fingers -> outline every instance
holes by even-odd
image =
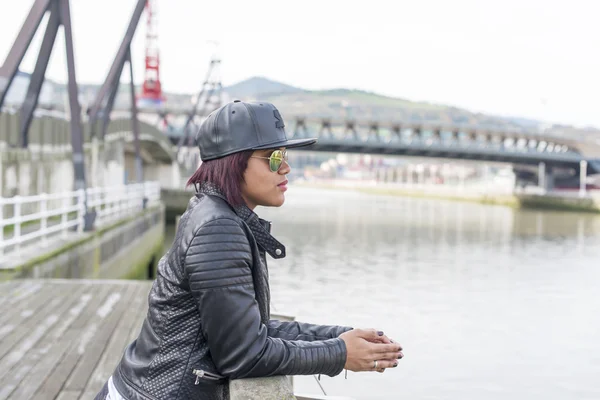
[[[354,329],[339,336],[347,342],[349,352],[358,352],[354,355],[355,363],[352,370],[361,371],[369,371],[382,373],[388,368],[395,368],[398,364],[398,360],[403,358],[402,347],[400,344],[394,342],[381,331],[374,329]],[[343,337],[345,334],[348,338]]]
[[[389,337],[385,335],[383,331],[379,331],[375,329],[357,329],[356,332],[358,336],[370,342],[375,343],[381,343],[388,344],[395,343]]]
[[[397,367],[398,363],[398,357],[393,356],[385,359],[384,358],[378,359],[375,361],[370,361],[364,362],[361,369],[365,371],[370,371],[383,372],[384,369]]]
[[[377,344],[373,346],[373,350],[376,354],[380,355],[383,353],[391,353],[395,352],[397,353],[402,351],[402,347],[398,344],[396,343],[393,343],[389,344]]]
[[[377,367],[378,367],[377,370],[379,372],[383,372],[382,369],[384,370],[388,368],[393,368],[397,367],[398,364],[397,360],[378,360]]]
[[[384,359],[380,359],[375,363],[374,361],[370,362],[363,366],[362,370],[365,371],[373,371],[382,373],[385,369],[389,368],[393,368],[397,366],[398,365],[398,361],[394,359],[390,360]]]
[[[389,344],[372,344],[373,348],[377,352],[373,353],[373,356],[377,361],[376,365],[373,361],[370,370],[382,373],[388,368],[394,368],[398,366],[398,361],[404,357],[404,354],[400,351],[401,347],[398,343],[393,343]]]
[[[397,345],[398,347],[398,351],[402,351],[403,349],[401,345],[398,343],[393,341],[390,343]]]
[[[387,353],[382,353],[375,356],[379,358],[377,359],[394,360],[395,360],[403,358],[403,353],[401,352],[391,352]]]
[[[384,335],[385,334],[381,331],[377,331],[376,329],[357,329],[357,332],[358,336],[366,340],[371,341],[375,341],[379,342]]]
[[[388,344],[392,343],[390,339],[385,335],[383,335],[377,339],[371,340],[367,340],[373,343],[379,343]]]
[[[375,329],[356,329],[356,335],[372,343],[394,344],[399,346],[398,351],[402,351],[402,347],[392,339],[385,335],[383,331],[379,331]]]
[[[390,343],[398,344],[399,346],[399,343],[398,343],[392,339],[390,337],[389,341],[390,339]],[[400,345],[400,350],[402,350],[402,348]]]
[[[365,339],[373,343],[379,343],[388,344],[392,343],[391,339],[387,336],[381,331],[377,331],[377,337],[376,337],[373,339]]]

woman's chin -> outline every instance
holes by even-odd
[[[265,206],[270,207],[280,207],[284,204],[285,200],[285,197],[283,193],[280,193],[279,195],[270,199],[269,198],[268,204],[265,204]]]

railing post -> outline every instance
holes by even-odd
[[[125,206],[125,214],[127,214],[132,211],[132,205],[135,201],[135,197],[137,196],[137,188],[135,184],[129,184],[131,185],[126,185],[126,190],[127,192]]]
[[[113,200],[115,207],[115,213],[114,213],[116,217],[120,217],[121,213],[122,208],[123,210],[124,204],[124,199],[126,196],[126,186],[120,185],[122,186],[116,187],[113,191]]]
[[[113,217],[119,215],[120,211],[120,205],[121,199],[120,201],[118,194],[123,194],[116,191],[121,190],[121,186],[116,187],[116,186],[112,188],[111,187],[110,195],[112,207],[112,211]],[[107,194],[108,196],[108,191]]]
[[[147,207],[147,206],[149,199],[150,183],[148,182],[142,182],[142,192],[143,196],[142,201],[142,208],[144,211]]]
[[[67,234],[68,211],[69,205],[69,195],[67,194],[66,193],[62,199],[62,207],[61,222],[62,228],[61,230],[63,239],[66,238]]]
[[[13,237],[15,241],[15,250],[19,251],[20,243],[19,239],[21,235],[21,196],[17,195],[14,198],[14,214],[13,218],[15,222],[14,224]]]
[[[123,188],[122,187],[123,195],[121,198],[122,199],[120,203],[121,205],[119,214],[119,218],[120,218],[129,211],[129,203],[131,202],[130,195],[130,186],[126,184],[125,184]]]
[[[132,193],[131,194],[129,201],[128,208],[129,212],[138,212],[137,208],[139,204],[138,201],[139,195],[140,185],[141,184],[137,183],[130,188]]]
[[[87,197],[87,204],[88,210],[94,210],[96,217],[95,223],[97,223],[98,215],[98,211],[96,205],[97,205],[96,192],[96,188],[94,187],[90,187],[86,189]]]
[[[100,221],[102,221],[110,211],[104,197],[103,190],[102,188],[95,188],[95,203],[97,211]]]
[[[78,219],[77,232],[82,233],[84,229],[85,219],[85,193],[85,189],[81,188],[76,191],[77,201],[77,221]]]
[[[97,213],[90,203],[89,199],[90,193],[93,193],[93,188],[84,186],[79,189],[82,197],[80,200],[84,211],[83,216],[83,231],[88,232],[94,230],[96,221]]]
[[[110,210],[111,208],[111,214],[110,212],[111,217],[113,217],[118,214],[119,210],[119,202],[115,200],[115,193],[117,189],[116,185],[115,187],[105,188],[104,191],[105,200],[109,199],[111,205]]]
[[[43,247],[47,247],[47,193],[40,193],[40,212],[41,216],[40,223],[40,229],[42,233],[41,236],[41,243]]]
[[[103,186],[98,188],[95,188],[96,208],[98,211],[99,221],[103,221],[107,215],[110,215],[111,210],[104,194],[105,190]]]
[[[123,199],[126,195],[125,190],[126,192],[125,186],[118,186],[120,187],[114,189],[115,193],[118,193],[115,195],[115,199],[113,199],[114,205],[114,212],[115,216],[120,216],[121,211]]]
[[[112,209],[108,201],[107,200],[106,191],[105,187],[100,187],[95,189],[96,202],[96,206],[99,211],[100,220],[104,220],[108,214],[109,217]]]

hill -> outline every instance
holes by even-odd
[[[281,111],[283,116],[290,115],[306,115],[316,117],[341,117],[397,121],[442,123],[453,124],[471,124],[491,128],[509,127],[522,128],[530,128],[538,126],[541,122],[520,118],[505,118],[473,112],[455,107],[425,102],[416,102],[405,99],[386,96],[366,91],[341,88],[337,89],[312,91],[291,86],[261,77],[254,77],[224,88],[230,99],[239,99],[249,101],[257,100],[268,101],[276,104]]]
[[[445,124],[463,124],[476,125],[482,128],[511,128],[536,129],[543,125],[540,121],[517,117],[506,118],[480,113],[474,113],[464,109],[446,105],[423,102],[417,102],[405,99],[386,96],[371,92],[344,88],[312,91],[279,82],[263,77],[253,77],[223,88],[225,101],[239,99],[247,101],[267,101],[276,104],[285,118],[295,115],[303,115],[311,117],[323,117],[368,119],[405,122],[425,122]],[[43,103],[50,103],[43,105],[61,109],[66,103],[67,93],[65,85],[46,80],[46,93]],[[167,92],[165,108],[170,109],[190,109],[191,101],[197,93],[175,93]],[[84,109],[92,103],[100,86],[95,84],[79,84],[80,99]],[[12,88],[15,103],[23,100],[30,74],[21,74],[19,84]],[[130,99],[127,85],[121,83],[115,103],[115,108],[128,108]]]
[[[269,95],[294,94],[304,92],[304,90],[290,85],[285,84],[262,77],[253,77],[225,88],[225,91],[233,98],[263,98]]]

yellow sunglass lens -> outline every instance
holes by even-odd
[[[283,161],[283,155],[281,151],[277,150],[273,152],[269,158],[269,161],[270,169],[273,173],[274,172],[278,171]]]

